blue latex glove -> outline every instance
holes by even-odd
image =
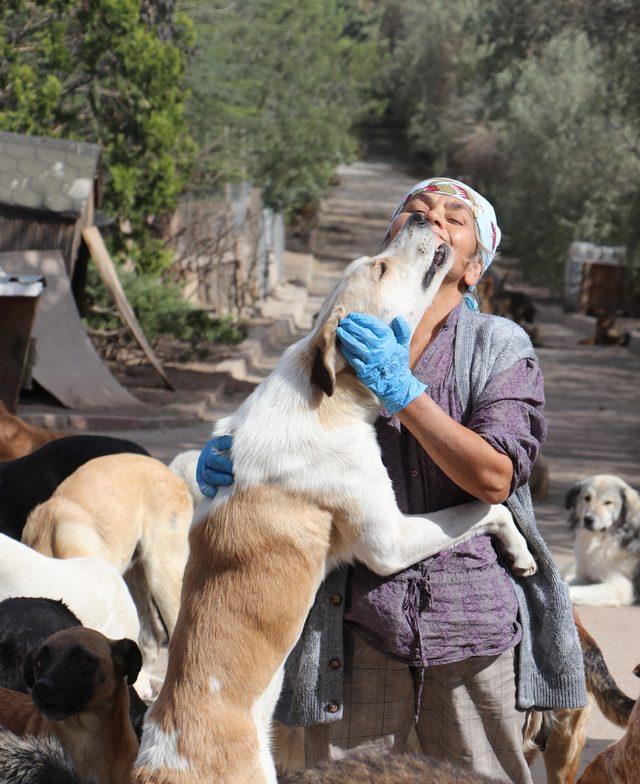
[[[210,498],[214,498],[220,486],[229,486],[234,483],[233,464],[230,458],[230,451],[232,444],[232,436],[218,436],[209,440],[201,452],[196,467],[196,480],[202,494]]]
[[[424,392],[427,386],[414,377],[409,366],[409,347],[411,332],[408,323],[399,315],[392,321],[390,326],[370,315],[355,312],[349,314],[338,323],[337,333],[343,355],[353,368],[361,382],[377,396],[389,414],[395,414],[402,410],[414,399]]]

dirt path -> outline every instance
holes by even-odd
[[[571,558],[571,542],[565,523],[564,496],[574,481],[592,473],[617,473],[636,487],[640,486],[640,421],[637,404],[640,357],[622,348],[591,348],[578,345],[580,334],[563,312],[559,303],[540,288],[530,290],[536,300],[543,346],[538,351],[546,382],[549,439],[543,451],[550,463],[551,486],[548,499],[537,507],[538,522],[558,561],[564,563]],[[315,251],[316,263],[310,291],[309,309],[316,309],[347,262],[358,256],[376,251],[385,233],[389,216],[396,200],[420,175],[412,176],[385,160],[369,160],[341,168],[338,173],[340,181],[327,198],[317,236]],[[640,685],[630,672],[640,659],[640,607],[627,608],[584,608],[581,613],[586,626],[601,645],[613,674],[630,695],[638,695]],[[211,428],[206,423],[198,423],[192,428],[129,432],[128,436],[138,440],[160,458],[167,460],[182,449],[202,446]],[[606,721],[595,708],[588,726],[589,744],[584,756],[586,760],[623,733]],[[535,768],[536,784],[546,781],[539,763]]]

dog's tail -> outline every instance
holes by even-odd
[[[0,729],[0,784],[81,784],[74,770],[73,764],[57,738],[51,737],[28,737],[22,738],[5,729]]]
[[[595,641],[583,626],[574,608],[574,616],[582,649],[587,690],[595,699],[603,715],[610,721],[620,727],[626,727],[636,701],[628,697],[618,686],[608,669],[601,650]]]

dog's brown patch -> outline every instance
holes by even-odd
[[[640,701],[637,701],[630,717],[627,731],[625,736],[599,754],[587,767],[579,780],[578,784],[637,784],[640,780]]]

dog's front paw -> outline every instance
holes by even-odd
[[[509,553],[505,554],[511,570],[516,576],[527,577],[533,575],[538,571],[538,567],[536,561],[528,550],[524,552],[518,552],[517,554]]]

